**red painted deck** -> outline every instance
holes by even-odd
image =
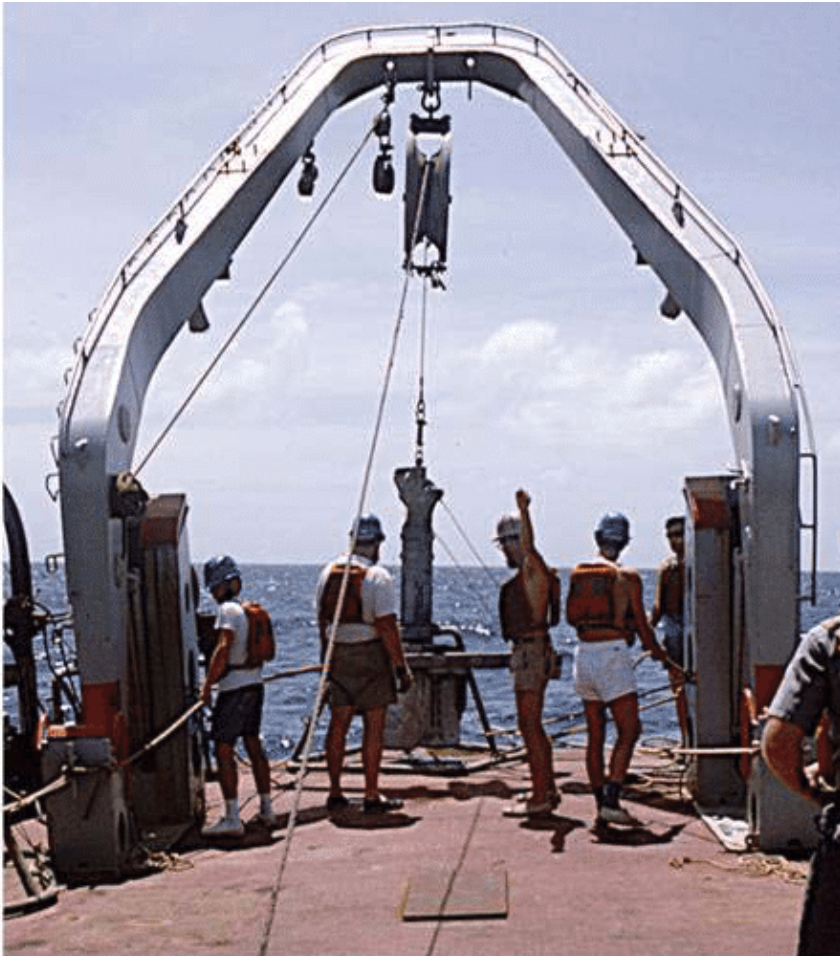
[[[564,801],[551,818],[527,823],[502,817],[501,810],[528,781],[522,762],[507,763],[458,778],[383,774],[383,791],[406,799],[403,812],[373,819],[354,809],[330,819],[323,808],[327,788],[323,771],[313,769],[307,777],[282,887],[275,895],[295,777],[275,766],[275,810],[283,815],[282,826],[271,835],[253,822],[242,840],[219,846],[195,845],[178,850],[173,867],[119,884],[63,889],[55,906],[4,922],[4,952],[41,956],[141,954],[257,956],[261,953],[315,956],[503,954],[593,954],[699,954],[775,956],[794,952],[805,864],[725,851],[680,795],[674,774],[654,756],[637,755],[633,768],[640,778],[625,803],[647,826],[642,830],[593,830],[594,805],[586,787],[580,751],[558,751],[555,766]],[[450,912],[441,919],[402,919],[422,914],[448,886]],[[347,774],[348,795],[361,797],[361,777]],[[212,819],[217,815],[218,787],[208,784]],[[7,902],[15,889],[14,874],[6,867]],[[245,804],[243,817],[247,822],[258,810],[253,799]],[[507,887],[507,916],[499,916],[500,895]]]

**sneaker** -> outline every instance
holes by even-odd
[[[552,810],[556,810],[560,805],[561,798],[559,791],[555,790],[554,793],[550,793],[546,799],[546,803],[550,803]],[[529,791],[526,793],[519,793],[513,798],[515,803],[526,803],[530,804],[533,800],[534,795]]]
[[[516,802],[503,809],[502,815],[509,818],[534,818],[550,816],[557,803],[550,799],[541,804],[533,804],[529,802]]]
[[[329,796],[326,802],[326,808],[328,812],[332,812],[342,810],[348,808],[350,804],[349,799],[343,795],[339,795],[337,796]]]
[[[403,808],[403,801],[396,798],[391,798],[379,797],[375,799],[364,799],[364,814],[382,814]]]
[[[261,824],[269,829],[273,829],[279,826],[279,816],[271,810],[267,812],[260,812],[257,818],[260,824]]]
[[[244,827],[240,820],[235,820],[227,818],[222,818],[213,825],[202,829],[201,833],[202,837],[209,838],[230,838],[243,836],[245,831]]]
[[[619,806],[610,806],[602,805],[598,811],[598,821],[621,826],[636,826],[639,822],[633,817],[623,808]]]
[[[556,791],[548,795],[547,801],[551,804],[552,809],[556,809],[561,804],[561,794],[557,791]],[[524,804],[526,803],[530,804],[533,796],[531,792],[524,792],[517,795],[514,799],[516,803]]]

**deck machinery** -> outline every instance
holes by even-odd
[[[79,724],[51,728],[44,753],[49,773],[70,765],[91,771],[47,803],[52,845],[64,876],[118,873],[127,865],[137,827],[182,826],[201,811],[200,768],[191,726],[144,763],[126,766],[123,757],[194,700],[196,689],[195,587],[188,561],[185,497],[159,494],[146,503],[130,478],[147,385],[164,352],[184,327],[198,333],[207,325],[201,300],[216,281],[227,277],[237,248],[334,110],[370,92],[406,84],[438,89],[450,84],[485,84],[530,107],[624,231],[639,263],[652,269],[664,286],[663,316],[687,315],[718,367],[736,458],[734,473],[685,483],[690,537],[689,656],[693,668],[694,744],[698,750],[751,743],[754,726],[741,733],[744,694],[759,707],[767,702],[792,651],[798,629],[801,533],[800,478],[803,467],[803,395],[783,328],[739,246],[584,80],[541,38],[522,30],[486,25],[368,29],[337,36],[316,47],[211,161],[122,266],[90,320],[60,413],[58,459],[65,560],[81,675],[83,712]],[[771,779],[756,757],[741,774],[737,757],[697,758],[697,802],[748,807],[755,840],[763,849],[810,840],[806,808]]]

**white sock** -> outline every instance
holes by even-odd
[[[225,800],[225,818],[232,821],[239,821],[239,808],[238,799]]]
[[[271,798],[269,794],[260,794],[260,812],[264,814],[270,814],[272,810]]]

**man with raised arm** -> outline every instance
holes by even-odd
[[[540,816],[550,814],[560,801],[553,772],[551,743],[543,727],[542,718],[547,681],[559,675],[558,659],[550,641],[549,628],[559,622],[560,600],[560,580],[555,570],[549,568],[535,546],[533,528],[529,510],[530,498],[525,490],[516,492],[517,515],[503,516],[498,523],[496,541],[504,554],[508,565],[517,571],[501,588],[499,606],[503,637],[513,644],[511,667],[513,675],[518,724],[527,752],[532,788],[531,794],[523,803],[504,810],[506,816]]]

